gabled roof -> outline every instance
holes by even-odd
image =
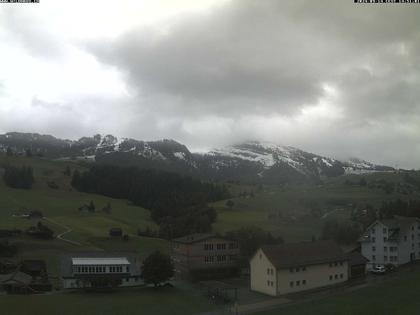
[[[19,271],[10,274],[0,275],[0,284],[4,284],[19,283],[27,285],[31,283],[33,277],[27,274]]]
[[[366,264],[369,260],[360,253],[355,251],[346,254],[349,261],[349,265],[352,266]]]
[[[174,239],[171,241],[178,243],[190,244],[202,241],[215,237],[215,235],[214,234],[202,233],[196,233],[188,235],[178,238]]]
[[[348,258],[337,244],[331,240],[319,240],[321,241],[307,242],[293,243],[278,245],[263,246],[261,249],[270,261],[277,269],[316,264],[348,260]]]
[[[420,219],[416,217],[408,217],[394,215],[392,218],[378,219],[367,228],[364,235],[358,241],[368,241],[370,233],[367,233],[372,227],[379,223],[385,225],[390,231],[389,239],[393,239],[397,240],[401,236],[401,232],[409,230],[414,222],[420,223]]]

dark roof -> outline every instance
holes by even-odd
[[[361,265],[366,264],[369,260],[360,253],[355,251],[353,252],[347,253],[347,256],[349,263],[350,266]]]
[[[44,260],[23,260],[22,263],[22,268],[27,271],[46,271],[46,264]]]
[[[33,277],[25,273],[19,271],[13,273],[4,275],[0,275],[0,284],[4,284],[19,283],[27,285],[31,283]]]
[[[141,262],[136,252],[122,251],[111,251],[113,252],[105,251],[80,251],[76,252],[70,252],[66,254],[61,256],[61,262],[60,271],[61,277],[72,277],[72,258],[83,258],[81,257],[90,258],[106,258],[125,257],[130,263],[130,274],[134,276],[135,275],[140,275],[141,271]]]
[[[346,256],[339,246],[334,241],[328,240],[320,240],[322,241],[307,242],[293,243],[278,245],[265,246],[261,247],[262,250],[271,262],[276,268],[287,268],[297,266],[325,263],[331,262],[348,260]]]
[[[198,242],[211,238],[215,237],[215,235],[214,234],[196,233],[188,235],[178,238],[171,240],[174,242],[187,244],[191,244],[197,242]]]

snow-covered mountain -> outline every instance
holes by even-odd
[[[318,180],[324,177],[332,177],[350,173],[361,173],[394,170],[389,167],[380,166],[358,159],[353,159],[344,162],[338,160],[309,153],[293,147],[264,142],[248,142],[211,150],[205,153],[191,153],[186,146],[173,140],[147,141],[142,141],[126,138],[120,138],[110,135],[96,135],[92,137],[84,137],[76,141],[58,139],[49,135],[14,133],[8,133],[0,136],[0,151],[11,151],[15,154],[25,154],[29,149],[32,154],[49,158],[72,159],[87,159],[100,163],[117,164],[126,166],[133,165],[143,168],[156,168],[185,173],[210,179],[223,180],[243,180],[275,183],[305,180]]]

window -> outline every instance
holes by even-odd
[[[293,287],[294,286],[294,282],[292,281],[289,283],[290,287]]]
[[[270,275],[271,271],[270,272],[270,268],[267,268],[267,275]]]
[[[372,234],[375,234],[375,228],[372,228]]]
[[[270,281],[267,281],[267,286],[270,286]]]
[[[388,250],[387,246],[384,246],[384,252],[387,252],[387,248]]]
[[[213,250],[213,244],[204,244],[204,250]]]
[[[385,237],[383,237],[383,241],[386,242],[387,240],[387,238]]]
[[[226,243],[220,243],[216,245],[218,251],[219,250],[225,250],[226,248]]]
[[[334,279],[338,279],[338,275],[336,274],[335,273]]]
[[[294,272],[294,268],[290,268],[289,270],[292,274]]]
[[[385,228],[383,228],[383,233],[386,234],[387,233],[387,229]]]
[[[404,239],[404,241],[407,241],[407,236],[405,234]]]
[[[297,271],[295,272],[299,272],[300,270],[300,268],[298,266],[295,270]]]
[[[235,242],[231,242],[233,243],[229,243],[229,249],[234,249],[238,248],[238,244]]]
[[[339,264],[336,262],[335,261],[334,266],[337,266]]]
[[[301,268],[303,270],[301,271],[306,271],[306,267],[305,266]]]
[[[414,231],[414,226],[411,227],[412,231]]]
[[[376,238],[374,237],[372,237],[372,242],[375,242],[376,240]]]
[[[130,268],[128,267],[130,266],[126,266],[126,272],[128,273]]]
[[[342,272],[340,275],[340,279],[343,279],[343,275],[344,276]]]
[[[343,266],[343,262],[341,260],[340,262],[340,266]]]
[[[220,262],[225,262],[226,260],[226,255],[218,255],[217,257],[217,261]]]
[[[296,286],[300,286],[300,281],[298,281],[300,280],[296,281]]]
[[[376,247],[374,246],[372,246],[372,251],[376,251]]]
[[[306,280],[302,280],[302,285],[306,285]]]
[[[372,260],[375,261],[376,260],[376,256],[374,255],[372,255]]]
[[[332,280],[333,278],[333,276],[331,274],[329,277],[329,280]]]
[[[384,256],[384,261],[387,262],[388,260],[388,256]]]

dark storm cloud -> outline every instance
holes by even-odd
[[[316,103],[323,94],[322,82],[336,82],[348,97],[341,106],[347,106],[355,112],[360,111],[376,112],[379,106],[383,109],[382,115],[398,105],[416,107],[415,82],[405,82],[405,72],[401,73],[404,62],[399,61],[403,56],[388,51],[392,45],[410,44],[418,40],[417,26],[420,20],[420,10],[410,10],[404,7],[358,6],[348,1],[295,1],[287,3],[276,1],[234,1],[221,10],[208,15],[185,19],[171,27],[168,31],[149,29],[134,29],[110,45],[95,44],[93,50],[101,60],[114,64],[126,71],[130,84],[138,89],[141,94],[156,97],[171,96],[182,100],[175,108],[180,111],[205,112],[234,115],[242,111],[291,114],[304,105]],[[386,73],[370,75],[360,66],[370,62],[377,68],[390,68]]]

